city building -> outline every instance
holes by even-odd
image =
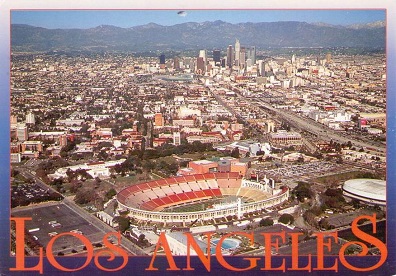
[[[279,132],[271,133],[269,135],[269,141],[272,146],[277,147],[284,147],[293,146],[298,147],[302,146],[302,137],[300,133],[294,132],[289,132],[281,130],[277,131]]]
[[[179,132],[173,132],[173,145],[177,146],[181,145],[181,133]]]
[[[156,113],[154,119],[154,123],[156,127],[160,127],[164,126],[164,119],[161,113]]]
[[[215,172],[217,171],[218,164],[219,163],[205,160],[200,160],[198,161],[190,161],[188,165],[189,168],[193,169],[195,173],[199,173],[200,174],[204,173]]]
[[[34,126],[35,122],[35,117],[33,113],[29,112],[26,116],[26,124],[33,124]]]

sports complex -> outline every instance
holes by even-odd
[[[373,205],[386,206],[386,180],[358,178],[360,179],[352,179],[345,182],[343,186],[343,191],[344,195],[350,198],[355,199]]]
[[[187,225],[193,222],[212,222],[217,219],[223,219],[230,216],[238,219],[242,218],[244,214],[265,210],[281,203],[287,200],[289,196],[289,189],[285,187],[281,189],[275,189],[273,180],[265,179],[260,182],[244,179],[236,172],[230,172],[228,173],[209,173],[175,177],[165,179],[155,180],[134,185],[128,187],[118,193],[117,198],[120,207],[129,210],[129,216],[141,221],[161,222],[165,225],[173,223],[180,223]]]

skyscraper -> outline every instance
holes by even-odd
[[[233,59],[233,49],[232,45],[229,45],[227,49],[227,67],[230,67],[231,68],[233,64],[234,60]]]
[[[204,58],[202,57],[198,57],[197,60],[196,68],[196,72],[199,74],[201,74],[205,73],[205,67]]]
[[[160,64],[165,64],[165,54],[161,54],[159,58]]]
[[[160,67],[161,69],[165,69],[166,67],[166,63],[165,54],[161,54],[159,58],[160,63]]]
[[[241,47],[239,55],[239,64],[240,68],[245,68],[246,66],[245,67],[246,63],[245,64],[246,57],[246,49],[245,47]]]
[[[238,65],[239,65],[240,57],[240,53],[241,49],[240,47],[240,43],[238,39],[236,39],[235,48],[235,64]]]
[[[175,57],[174,60],[174,69],[176,70],[180,70],[180,62],[178,57]]]
[[[225,68],[226,66],[226,58],[222,58],[224,59],[221,59],[221,67]]]
[[[200,50],[199,55],[199,57],[202,57],[205,65],[207,64],[207,54],[206,50]]]
[[[213,59],[215,63],[220,63],[221,59],[220,52],[220,50],[213,50]]]
[[[252,64],[255,64],[256,62],[256,47],[254,46],[247,48],[246,54],[246,58],[249,59],[251,59]]]

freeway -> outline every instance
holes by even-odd
[[[297,130],[304,130],[317,136],[317,139],[324,141],[332,141],[340,143],[347,143],[349,140],[355,147],[362,148],[369,148],[385,156],[386,146],[381,143],[367,140],[365,141],[360,137],[356,137],[349,135],[344,135],[313,120],[305,117],[300,116],[294,112],[274,108],[262,99],[249,99],[237,92],[237,96],[242,100],[250,103],[250,106],[258,106],[261,110],[267,114],[271,113],[275,114],[280,119],[288,123]],[[234,115],[240,117],[240,115],[223,101],[219,95],[218,96],[213,90],[212,93],[218,102]],[[314,145],[305,138],[304,144],[310,149],[314,151]]]
[[[288,122],[296,128],[300,130],[304,130],[311,133],[317,135],[317,138],[324,141],[328,141],[332,140],[339,143],[346,143],[349,141],[356,147],[370,148],[380,153],[385,153],[386,147],[384,146],[379,146],[377,142],[376,144],[358,140],[354,137],[341,135],[341,133],[335,131],[316,122],[311,119],[299,116],[296,113],[284,110],[279,110],[273,107],[261,100],[257,100],[258,104],[261,108],[264,108],[276,113],[277,116]],[[244,100],[250,101],[246,99]]]

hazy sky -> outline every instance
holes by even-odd
[[[120,27],[129,27],[146,24],[152,22],[162,25],[171,25],[189,22],[199,22],[221,20],[231,23],[254,22],[298,21],[310,22],[321,22],[338,25],[346,25],[358,23],[365,23],[385,20],[386,15],[385,10],[226,10],[188,10],[181,12],[178,10],[84,10],[67,10],[25,11],[13,10],[11,13],[11,23],[16,24],[27,24],[40,27],[51,28],[91,28],[100,25],[112,25]]]

